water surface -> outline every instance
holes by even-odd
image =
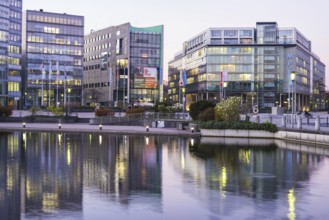
[[[28,132],[15,132],[11,133],[0,133],[0,219],[153,219],[295,219],[325,219],[329,217],[327,205],[329,201],[329,162],[328,157],[322,155],[284,149],[276,143],[264,140],[254,142],[250,140],[234,139],[199,139],[159,136],[136,136],[114,135],[42,133]],[[298,149],[307,149],[303,146]],[[285,147],[290,145],[285,143]]]

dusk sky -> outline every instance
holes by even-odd
[[[85,16],[85,34],[89,33],[91,29],[97,30],[112,26],[119,25],[126,22],[130,22],[132,26],[139,27],[145,27],[159,25],[164,25],[164,72],[167,72],[168,61],[171,60],[176,52],[182,49],[183,41],[187,40],[206,29],[210,27],[255,27],[257,22],[272,21],[276,21],[280,27],[296,27],[306,37],[312,41],[312,51],[320,57],[322,62],[329,66],[329,14],[328,10],[329,0],[318,0],[314,1],[304,0],[232,0],[228,1],[216,0],[190,1],[192,0],[167,0],[163,1],[149,0],[128,0],[122,1],[100,0],[26,0],[23,3],[23,10],[37,10],[42,9],[50,12],[65,13]],[[326,90],[329,90],[329,77],[327,74],[326,81],[327,86]]]

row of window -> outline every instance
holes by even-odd
[[[6,6],[9,7],[7,6],[12,6],[22,8],[22,0],[1,0],[0,3],[0,5]]]
[[[38,13],[28,12],[27,16],[27,20],[30,21],[42,22],[49,23],[55,23],[57,24],[68,25],[83,26],[83,20],[82,18],[72,17],[57,15],[50,15],[46,13],[43,16],[42,12],[40,13],[39,11]]]
[[[211,64],[226,63],[244,63],[248,64],[252,63],[253,59],[253,56],[249,55],[236,55],[234,56],[229,55],[225,56],[208,56],[207,59],[207,63]]]
[[[44,45],[36,43],[29,43],[27,47],[27,52],[30,53],[39,53],[52,54],[71,55],[78,56],[82,56],[82,47],[76,46],[72,46],[54,45]]]
[[[222,37],[220,36],[229,37],[238,37],[236,36],[245,37],[252,37],[253,35],[253,30],[211,30],[211,36],[216,37]]]
[[[83,37],[84,33],[84,31],[82,27],[63,26],[64,25],[49,24],[41,23],[29,22],[27,25],[27,32],[33,32],[48,33],[57,34],[70,35],[79,36]]]
[[[210,54],[226,54],[230,55],[241,54],[253,54],[254,50],[253,48],[249,47],[209,47],[207,53]]]
[[[84,84],[83,87],[84,88],[94,88],[109,87],[110,85],[110,83],[108,82],[99,82],[97,83]]]
[[[20,60],[19,58],[9,57],[8,56],[0,55],[0,64],[7,64],[18,65],[20,64]]]
[[[112,34],[110,33],[106,33],[108,34],[105,34],[93,37],[90,38],[85,40],[85,44],[86,44],[99,41],[111,38]],[[116,33],[117,36],[120,36],[120,31],[119,29]]]
[[[132,46],[137,45],[135,46],[140,46],[144,44],[148,44],[159,45],[161,44],[161,36],[160,34],[142,33],[131,33],[131,44]]]
[[[67,45],[71,45],[82,46],[83,44],[83,37],[75,36],[56,35],[51,34],[37,33],[28,33],[27,40],[29,42],[46,43]]]
[[[111,48],[111,43],[106,43],[104,44],[99,45],[91,47],[90,47],[85,48],[85,53],[86,53],[99,50],[109,48]],[[86,47],[86,45],[84,46]]]

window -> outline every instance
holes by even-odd
[[[221,35],[221,30],[212,30],[211,32],[211,36],[214,37],[222,36]]]
[[[224,36],[227,37],[233,37],[237,36],[238,31],[236,30],[224,30]]]
[[[239,32],[240,37],[252,37],[252,35],[253,31],[251,30],[241,30],[239,31],[240,33]]]

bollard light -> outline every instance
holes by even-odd
[[[146,132],[149,132],[149,126],[146,126]]]
[[[26,123],[24,121],[22,124],[23,128],[27,127],[26,126]]]
[[[100,123],[99,128],[99,130],[102,130],[102,125]]]
[[[60,130],[61,128],[61,124],[59,122],[58,127]]]
[[[191,127],[191,132],[194,133],[194,127]]]

